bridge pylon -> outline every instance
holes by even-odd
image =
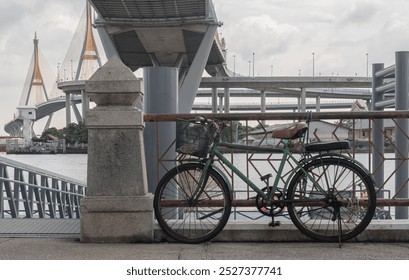
[[[60,68],[58,83],[58,88],[62,90],[65,94],[66,100],[66,125],[71,124],[71,109],[72,109],[76,118],[77,122],[81,122],[85,113],[89,108],[89,99],[84,89],[84,82],[89,79],[97,69],[101,67],[101,59],[98,50],[93,32],[92,23],[92,9],[89,1],[87,1],[86,8],[75,33],[63,63]],[[81,114],[73,101],[75,95],[81,95],[82,108],[82,112]]]
[[[46,84],[42,71],[43,59],[40,59],[39,50],[39,40],[37,36],[37,32],[36,32],[33,40],[34,46],[34,50],[32,60],[30,64],[27,76],[19,104],[17,107],[17,117],[22,121],[22,125],[12,127],[11,130],[7,131],[11,136],[18,137],[22,137],[26,140],[32,139],[35,134],[33,128],[34,122],[36,119],[36,105],[45,102],[49,100]]]

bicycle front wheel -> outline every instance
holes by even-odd
[[[352,162],[348,160],[340,158],[320,158],[309,163],[296,173],[290,183],[287,193],[287,199],[291,201],[287,205],[291,219],[297,228],[303,233],[313,239],[324,242],[337,242],[347,240],[356,236],[366,228],[372,219],[376,206],[376,194],[373,182],[368,174],[361,168]]]
[[[203,175],[204,165],[197,163],[189,163],[175,167],[166,174],[159,183],[155,193],[154,202],[154,209],[156,218],[165,233],[177,241],[187,243],[199,243],[208,241],[215,237],[225,226],[229,218],[231,210],[231,200],[230,191],[225,181],[221,175],[210,167],[204,179],[203,187],[199,187],[200,180]]]

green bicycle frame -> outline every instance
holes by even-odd
[[[203,171],[204,176],[202,175],[199,182],[199,186],[203,186],[207,178],[207,171],[210,166],[213,166],[214,156],[218,159],[230,169],[252,189],[265,200],[272,201],[274,195],[277,189],[278,189],[279,181],[282,175],[284,167],[288,159],[292,160],[296,166],[296,167],[291,173],[286,181],[283,189],[283,193],[286,193],[288,185],[290,180],[297,171],[302,170],[307,177],[311,180],[316,187],[324,193],[327,193],[322,188],[315,180],[303,167],[304,164],[300,163],[292,154],[288,145],[288,140],[283,140],[285,145],[284,148],[257,147],[219,142],[216,141],[212,146],[207,160],[205,161],[205,165]],[[273,185],[271,191],[266,194],[245,175],[238,169],[226,158],[223,155],[218,148],[219,146],[223,147],[253,151],[259,151],[281,153],[282,157]],[[200,193],[193,195],[193,197],[199,197]],[[199,193],[202,188],[198,188]]]

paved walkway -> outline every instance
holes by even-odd
[[[237,259],[250,260],[261,259],[294,260],[373,260],[395,259],[409,260],[409,225],[408,221],[388,223],[387,221],[373,221],[367,229],[354,240],[344,243],[340,250],[337,243],[320,243],[312,241],[303,235],[290,223],[272,229],[263,222],[257,223],[246,223],[232,222],[211,242],[203,244],[194,245],[171,243],[165,242],[166,238],[158,225],[155,225],[155,242],[150,244],[97,244],[83,243],[79,242],[80,232],[79,220],[51,219],[0,219],[0,260],[151,260],[222,260]]]
[[[285,242],[273,243],[262,242],[258,243],[242,243],[212,242],[195,245],[168,243],[136,244],[97,244],[81,243],[78,239],[62,238],[0,238],[0,260],[7,260],[228,260],[232,259],[239,260],[317,260],[390,260],[394,259],[409,260],[409,243],[345,243],[340,249],[336,243],[301,242],[289,243]]]

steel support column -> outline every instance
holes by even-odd
[[[409,119],[398,119],[396,133],[395,137],[397,146],[396,157],[397,158],[395,162],[396,166],[395,186],[396,194],[396,198],[408,198],[408,178],[409,164],[407,159],[409,155],[409,148],[407,139],[407,135],[409,135]],[[395,75],[396,88],[395,92],[396,98],[395,110],[408,110],[409,106],[408,100],[409,98],[409,52],[396,52],[395,57],[396,62]],[[396,219],[408,219],[408,209],[405,207],[396,207],[395,215]]]
[[[381,187],[384,183],[384,137],[383,133],[384,129],[384,119],[374,119],[372,122],[372,140],[374,147],[372,150],[372,158],[373,174],[376,186]],[[376,103],[383,100],[383,94],[377,93],[376,88],[383,84],[383,78],[377,78],[376,75],[377,72],[384,68],[384,64],[373,64],[372,69],[372,75],[373,79],[372,88],[372,111],[380,111],[384,109],[377,109]],[[383,197],[382,192],[379,197]]]

